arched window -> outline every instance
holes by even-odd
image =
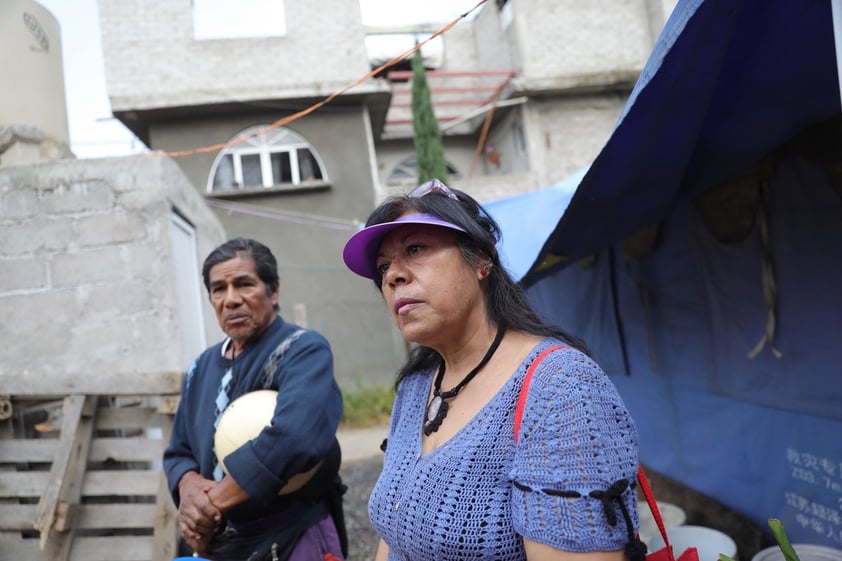
[[[233,144],[219,152],[213,164],[207,186],[208,192],[214,192],[317,183],[321,184],[327,181],[327,176],[317,151],[300,135],[290,129],[280,128],[255,136],[258,131],[265,129],[268,125],[258,125],[245,130],[237,134],[234,139],[247,137],[247,140]]]
[[[415,155],[406,158],[396,165],[390,174],[387,180],[387,184],[391,186],[399,186],[406,187],[415,186],[417,182],[417,161]],[[449,162],[445,162],[449,177],[458,177],[459,173],[457,169],[452,166]]]

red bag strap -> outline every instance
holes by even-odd
[[[531,380],[537,367],[544,358],[552,352],[559,349],[566,348],[566,345],[557,345],[548,348],[541,352],[534,360],[530,366],[523,380],[516,405],[514,421],[514,438],[516,444],[519,436],[521,422]]]
[[[528,394],[530,383],[535,371],[540,363],[550,352],[566,347],[563,345],[558,345],[546,349],[539,354],[530,366],[523,380],[516,404],[514,420],[514,439],[517,444],[524,409]],[[641,466],[638,467],[638,482],[664,542],[666,551],[669,561],[675,561],[674,553],[670,544],[661,513],[658,507],[647,478]]]
[[[638,473],[638,481],[647,503],[653,515],[653,517],[664,542],[669,561],[675,561],[673,550],[669,541],[663,520],[647,478],[641,466],[639,466]]]

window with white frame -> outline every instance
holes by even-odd
[[[239,0],[235,3],[228,0],[192,0],[193,34],[196,40],[274,37],[286,35],[286,23],[284,7],[284,0]]]
[[[292,185],[322,184],[328,180],[318,152],[301,135],[289,129],[279,128],[258,134],[267,128],[267,125],[259,125],[241,132],[232,140],[230,145],[218,154],[212,166],[207,188],[208,192],[216,192],[260,188],[285,187]]]

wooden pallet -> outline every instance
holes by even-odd
[[[175,557],[177,535],[176,512],[162,472],[161,457],[169,435],[180,388],[180,375],[172,373],[140,376],[145,385],[117,376],[80,384],[78,376],[25,383],[25,377],[14,380],[0,374],[0,387],[9,394],[0,397],[0,413],[9,417],[0,421],[0,559],[23,561],[169,561]]]

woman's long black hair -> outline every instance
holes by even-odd
[[[459,249],[467,262],[474,267],[490,260],[492,264],[489,275],[485,280],[487,311],[489,317],[496,325],[540,336],[556,338],[585,353],[589,354],[583,341],[557,327],[545,323],[534,310],[527,298],[522,286],[516,283],[502,265],[496,247],[501,235],[499,226],[477,201],[462,191],[450,189],[459,199],[454,200],[441,191],[432,191],[420,197],[405,195],[392,196],[379,205],[368,218],[366,226],[390,222],[410,211],[433,214],[464,229],[465,233],[454,231]],[[398,373],[396,387],[407,376],[415,372],[432,369],[438,366],[442,359],[436,350],[417,344]],[[375,284],[382,292],[381,279],[375,279]]]

